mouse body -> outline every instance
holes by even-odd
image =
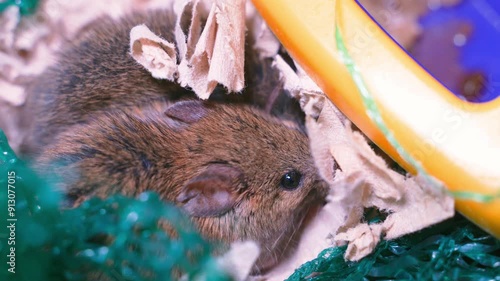
[[[52,141],[57,134],[69,126],[85,122],[93,113],[102,112],[114,109],[149,103],[156,100],[169,100],[174,101],[182,97],[195,96],[192,92],[173,82],[153,78],[150,73],[134,60],[130,54],[129,35],[131,29],[136,25],[145,24],[156,34],[170,42],[175,42],[174,33],[175,16],[172,12],[165,10],[159,10],[149,13],[137,13],[126,16],[119,20],[114,20],[109,17],[101,17],[84,27],[75,38],[67,43],[58,54],[57,61],[40,75],[27,89],[27,101],[25,107],[26,124],[30,124],[28,136],[22,145],[21,154],[28,156],[36,155],[40,148]]]
[[[156,80],[129,56],[128,33],[133,26],[144,23],[155,33],[173,42],[173,25],[175,18],[166,11],[156,11],[149,14],[135,14],[118,21],[103,19],[88,28],[62,52],[59,62],[45,72],[30,88],[28,108],[34,116],[32,128],[25,147],[34,158],[33,165],[38,172],[55,171],[59,180],[56,185],[66,194],[66,202],[69,207],[77,206],[91,196],[105,197],[118,193],[133,196],[145,191],[155,191],[166,201],[174,203],[188,213],[203,236],[212,241],[222,241],[227,245],[233,241],[254,240],[261,246],[261,252],[253,272],[261,272],[275,264],[286,255],[296,241],[295,237],[308,210],[323,205],[327,192],[327,185],[318,174],[309,150],[309,142],[305,133],[292,123],[283,121],[249,105],[239,102],[202,101],[195,98],[193,93],[172,82]]]
[[[258,270],[264,270],[275,264],[292,247],[302,220],[310,208],[320,206],[325,198],[327,187],[318,175],[309,151],[308,139],[302,132],[249,106],[226,104],[190,100],[175,103],[155,102],[145,106],[110,111],[94,116],[89,123],[75,125],[58,135],[57,140],[48,146],[37,159],[37,169],[44,171],[55,168],[62,181],[58,187],[66,191],[69,206],[76,206],[88,197],[95,196],[105,197],[117,193],[133,196],[148,190],[158,192],[161,198],[180,207],[191,216],[203,236],[212,241],[228,242],[250,240],[258,242],[263,250],[257,264]]]

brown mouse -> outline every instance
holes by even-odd
[[[297,127],[240,102],[242,98],[237,98],[235,103],[196,100],[190,91],[170,82],[156,80],[129,56],[128,31],[135,25],[145,23],[152,31],[173,42],[172,26],[175,19],[167,12],[157,12],[147,15],[137,14],[117,22],[105,19],[91,25],[78,40],[62,53],[59,63],[45,72],[39,80],[31,86],[28,108],[35,116],[30,139],[26,146],[35,158],[34,165],[39,172],[54,168],[61,180],[58,185],[66,192],[69,205],[74,207],[90,196],[106,196],[116,193],[135,195],[147,190],[157,191],[162,198],[181,207],[190,215],[202,234],[209,239],[227,242],[251,239],[261,244],[262,253],[255,267],[255,271],[266,270],[287,253],[308,209],[321,205],[326,194],[327,187],[318,174],[310,155],[307,136]],[[187,96],[189,100],[176,101]]]
[[[215,103],[194,100],[177,102],[171,105],[159,101],[142,107],[110,111],[94,116],[90,122],[72,127],[58,136],[57,141],[46,148],[36,162],[40,170],[47,169],[56,164],[57,175],[63,178],[60,188],[66,190],[71,204],[78,204],[87,197],[96,195],[103,197],[116,193],[134,195],[147,190],[155,190],[164,199],[181,207],[191,216],[203,235],[209,239],[227,242],[250,239],[259,242],[262,247],[262,254],[256,266],[261,270],[275,264],[286,252],[288,243],[293,242],[293,236],[310,207],[319,206],[326,195],[326,186],[318,175],[309,151],[308,139],[302,132],[282,122],[248,106]]]

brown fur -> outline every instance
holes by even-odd
[[[325,195],[326,188],[317,174],[309,153],[308,140],[300,131],[289,128],[276,119],[265,116],[260,112],[246,106],[202,103],[209,110],[204,118],[190,125],[180,124],[164,115],[167,104],[157,103],[145,108],[111,111],[95,117],[94,121],[87,124],[74,126],[58,137],[58,141],[47,148],[37,162],[43,171],[54,164],[58,173],[64,180],[60,188],[67,189],[70,200],[78,201],[93,195],[104,197],[114,193],[134,195],[147,190],[155,190],[167,201],[174,202],[186,184],[212,164],[223,164],[244,171],[241,179],[235,183],[238,197],[236,206],[224,215],[213,217],[201,217],[194,220],[207,238],[228,242],[250,238],[263,244],[263,254],[260,265],[263,268],[276,262],[292,238],[292,234],[299,226],[299,222],[313,204],[319,204]],[[289,191],[280,188],[281,177],[291,169],[296,169],[303,174],[301,185],[297,189]]]
[[[193,93],[173,83],[156,80],[129,56],[128,33],[133,26],[144,23],[154,32],[173,43],[173,17],[163,11],[148,15],[134,15],[119,22],[103,19],[91,25],[83,35],[61,54],[60,63],[45,72],[31,88],[28,110],[34,113],[33,125],[24,151],[36,156],[35,167],[42,173],[54,168],[61,180],[58,185],[66,192],[70,206],[76,205],[89,196],[106,196],[116,193],[135,195],[146,190],[156,191],[166,200],[181,206],[195,205],[193,219],[205,237],[226,242],[251,239],[261,243],[262,251],[256,270],[268,268],[287,252],[302,219],[310,207],[320,205],[326,193],[326,186],[318,176],[309,152],[308,139],[300,130],[247,105],[213,102],[191,101],[194,111],[171,102],[187,96],[193,99]],[[194,200],[187,203],[180,199],[188,187],[198,188],[203,187],[201,198],[213,199],[214,208],[210,209]],[[303,175],[298,189],[286,190],[280,187],[281,177],[290,170],[297,170]],[[229,197],[221,199],[211,193],[210,181],[225,184]],[[235,97],[233,102],[242,102],[248,98],[244,95]],[[246,88],[251,97],[257,87]],[[213,169],[215,177],[210,179]]]

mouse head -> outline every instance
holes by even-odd
[[[219,106],[205,102],[189,101],[175,104],[166,110],[165,114],[177,123],[177,127],[187,126],[179,131],[185,141],[183,149],[187,165],[197,165],[199,172],[186,182],[174,200],[199,223],[206,235],[226,241],[251,239],[261,243],[262,254],[257,263],[258,268],[262,270],[274,264],[295,242],[303,219],[311,207],[316,207],[322,204],[327,192],[326,184],[318,175],[311,156],[307,136],[292,124],[288,124],[249,107],[234,105]]]

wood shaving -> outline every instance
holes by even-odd
[[[155,78],[174,80],[174,74],[178,74],[177,82],[184,87],[189,87],[202,99],[208,99],[217,85],[221,84],[230,92],[238,92],[242,90],[244,85],[245,31],[245,9],[246,5],[244,0],[215,0],[210,5],[201,1],[178,1],[173,9],[177,15],[175,34],[181,60],[177,68],[176,64],[174,46],[170,43],[163,40],[152,33],[141,28],[144,37],[139,44],[136,37],[132,38],[131,46],[133,57],[142,65],[152,73]],[[149,49],[150,55],[138,47],[143,45],[148,42],[145,46],[156,46]],[[204,16],[208,14],[203,30],[201,27]],[[139,31],[135,30],[131,35],[137,36]],[[209,5],[209,11],[205,11]],[[173,54],[165,56],[165,53]]]
[[[224,85],[229,92],[238,92],[242,90],[244,85],[245,6],[245,0],[215,0],[212,4],[204,27],[200,34],[200,24],[202,15],[200,1],[185,1],[178,14],[178,26],[176,30],[176,38],[179,46],[181,61],[179,65],[179,77],[178,82],[183,86],[189,86],[202,99],[207,99],[218,84]],[[191,15],[191,24],[186,34],[182,27],[182,20]]]
[[[130,48],[132,57],[149,71],[150,71],[153,77],[159,79],[166,79],[173,81],[177,74],[177,59],[175,45],[161,38],[153,33],[144,25],[140,25],[133,28],[130,33]]]
[[[2,92],[0,92],[0,97],[5,101],[11,105],[16,107],[22,105],[26,99],[24,87],[19,86],[3,81],[0,80],[0,87],[2,90]]]
[[[254,264],[260,254],[260,250],[258,245],[252,241],[247,241],[243,242],[236,242],[232,244],[230,250],[221,257],[217,259],[218,264],[232,277],[234,281],[243,281],[247,279]]]
[[[254,6],[249,2],[247,2],[246,9],[246,25],[249,33],[251,33],[249,37],[253,39],[254,43],[253,48],[258,54],[260,60],[273,57],[277,54],[281,46],[281,44],[274,35],[267,25],[263,19],[258,13]]]
[[[0,50],[5,51],[12,47],[14,42],[14,33],[17,26],[20,20],[19,12],[19,8],[15,6],[11,6],[4,11],[0,18]]]

